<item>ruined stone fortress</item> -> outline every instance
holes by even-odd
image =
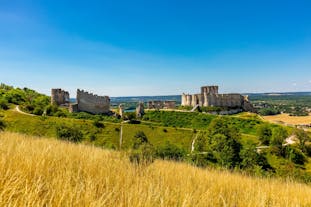
[[[51,104],[54,105],[52,104],[60,105],[69,104],[70,100],[70,97],[68,92],[61,89],[52,89],[51,92]]]
[[[182,94],[182,98],[181,103],[182,106],[190,106],[194,107],[198,106],[203,107],[213,106],[218,107],[239,108],[243,109],[245,111],[254,111],[254,109],[252,105],[248,100],[248,96],[244,96],[240,94],[219,94],[218,91],[219,86],[205,86],[201,87],[201,93],[199,94],[192,94],[194,95],[186,94]]]
[[[86,112],[94,114],[106,114],[110,112],[110,98],[107,96],[100,96],[89,93],[82,90],[77,89],[76,103],[70,103],[70,100],[69,93],[60,89],[52,89],[51,92],[51,104],[55,104],[60,106],[64,106],[68,107],[70,112]]]

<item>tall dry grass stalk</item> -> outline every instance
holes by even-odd
[[[186,164],[170,162],[158,161],[148,166],[138,167],[131,164],[125,156],[117,152],[107,151],[92,147],[61,142],[56,140],[37,138],[10,133],[0,133],[0,206],[108,206],[209,206],[281,206],[311,206],[311,187],[303,184],[267,179],[252,178],[227,172],[205,170],[196,168]]]

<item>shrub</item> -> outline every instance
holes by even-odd
[[[125,116],[128,120],[132,120],[136,119],[136,113],[134,112],[127,112],[126,111]]]
[[[272,134],[272,131],[268,124],[264,124],[262,125],[258,128],[257,132],[259,139],[263,145],[269,145]]]
[[[142,131],[138,131],[133,138],[133,144],[132,149],[130,153],[129,158],[132,163],[139,164],[149,164],[153,162],[154,161],[155,153],[154,147],[150,144],[146,135]]]
[[[265,116],[280,114],[280,111],[276,109],[272,108],[262,108],[264,109],[260,109],[258,112],[260,115]]]
[[[310,137],[309,136],[304,130],[296,129],[294,133],[299,141],[299,148],[304,152],[306,152],[307,151],[306,146],[306,142],[309,141],[310,141]]]
[[[249,144],[249,143],[244,146],[243,147],[240,152],[240,157],[242,161],[241,162],[241,166],[242,168],[258,170],[259,168],[262,169],[266,170],[271,168],[266,158],[263,154],[259,154],[257,151],[256,146],[255,144]]]
[[[213,157],[209,154],[203,153],[193,153],[195,154],[191,154],[190,158],[190,162],[194,165],[198,167],[206,167],[210,162],[214,163],[217,161],[215,160],[210,160],[211,157]]]
[[[237,129],[230,124],[226,118],[219,117],[213,120],[208,128],[208,133],[205,137],[206,141],[206,152],[212,156],[212,157],[208,159],[216,160],[219,165],[226,167],[232,168],[239,165],[240,159],[239,152],[240,154],[241,145],[240,140],[241,136]],[[203,137],[204,139],[204,134]]]
[[[144,132],[142,131],[138,131],[133,138],[133,143],[132,147],[133,149],[137,149],[141,146],[140,145],[144,144],[149,143],[148,139]]]
[[[278,128],[274,128],[272,132],[272,136],[271,139],[270,144],[274,146],[282,146],[282,145],[284,141],[288,136],[288,134],[286,130],[282,127],[276,127]]]
[[[166,142],[165,145],[157,147],[156,152],[156,156],[162,159],[176,160],[177,161],[182,160],[186,154],[185,150],[182,150],[184,149],[178,147],[175,145],[168,142]]]
[[[38,115],[42,115],[44,111],[43,110],[41,107],[37,107],[33,110],[33,114]]]
[[[105,127],[103,123],[98,120],[94,120],[93,123],[94,126],[98,128],[104,128]]]
[[[58,110],[58,106],[54,105],[48,105],[46,108],[46,114],[49,116],[53,116]]]
[[[91,133],[87,136],[89,137],[89,141],[91,141],[91,142],[95,141],[97,137],[96,136],[94,133]]]
[[[6,110],[9,109],[9,104],[7,100],[2,98],[0,100],[0,109]]]
[[[303,165],[307,160],[306,156],[304,154],[301,150],[294,147],[290,145],[286,145],[288,146],[283,147],[282,152],[283,157],[296,164],[298,164]]]
[[[3,131],[5,129],[6,125],[5,121],[1,119],[0,120],[0,131]]]
[[[141,145],[136,149],[131,151],[129,157],[129,158],[132,163],[139,164],[150,164],[154,161],[155,153],[154,149],[152,145],[148,143],[145,143]]]
[[[58,139],[74,142],[79,142],[81,141],[83,137],[83,133],[78,129],[73,127],[65,126],[58,126],[56,129],[56,134]]]
[[[230,137],[228,137],[223,134],[216,134],[214,135],[209,137],[210,140],[208,146],[209,144],[207,152],[208,152],[216,159],[218,164],[222,166],[232,168],[238,165],[239,165],[240,159],[239,153],[240,153],[241,144],[236,140]]]

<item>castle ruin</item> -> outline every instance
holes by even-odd
[[[163,109],[175,109],[176,107],[176,101],[149,101],[147,105],[148,107],[148,109],[158,109],[156,110]]]
[[[136,110],[136,117],[138,118],[142,118],[145,113],[144,108],[144,102],[139,102],[137,107]]]
[[[59,89],[51,89],[51,104],[54,105],[54,104],[60,106],[60,105],[64,105],[69,104],[70,101],[69,92],[63,90],[58,88]]]
[[[78,89],[77,92],[76,103],[72,104],[70,104],[69,111],[72,112],[86,112],[94,114],[106,114],[110,112],[110,98],[107,96],[100,96],[89,93]]]
[[[110,112],[110,98],[107,96],[102,96],[94,95],[91,93],[86,92],[78,89],[77,92],[76,103],[70,103],[70,99],[69,92],[65,91],[61,89],[52,89],[51,92],[51,104],[55,104],[59,106],[68,107],[70,112],[86,112],[94,114],[105,114]]]
[[[182,98],[181,103],[182,106],[188,106],[197,107],[195,106],[206,107],[213,106],[218,107],[239,108],[243,109],[245,111],[254,111],[254,109],[252,105],[248,100],[248,96],[244,96],[240,94],[219,94],[218,91],[219,86],[204,86],[200,88],[202,89],[200,94],[182,94]]]

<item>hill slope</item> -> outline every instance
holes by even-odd
[[[0,206],[108,206],[311,206],[311,187],[303,184],[267,179],[252,178],[227,172],[202,170],[186,164],[158,161],[148,166],[134,166],[128,161],[127,157],[120,153],[103,150],[89,146],[72,144],[49,139],[36,138],[12,133],[0,133]]]

